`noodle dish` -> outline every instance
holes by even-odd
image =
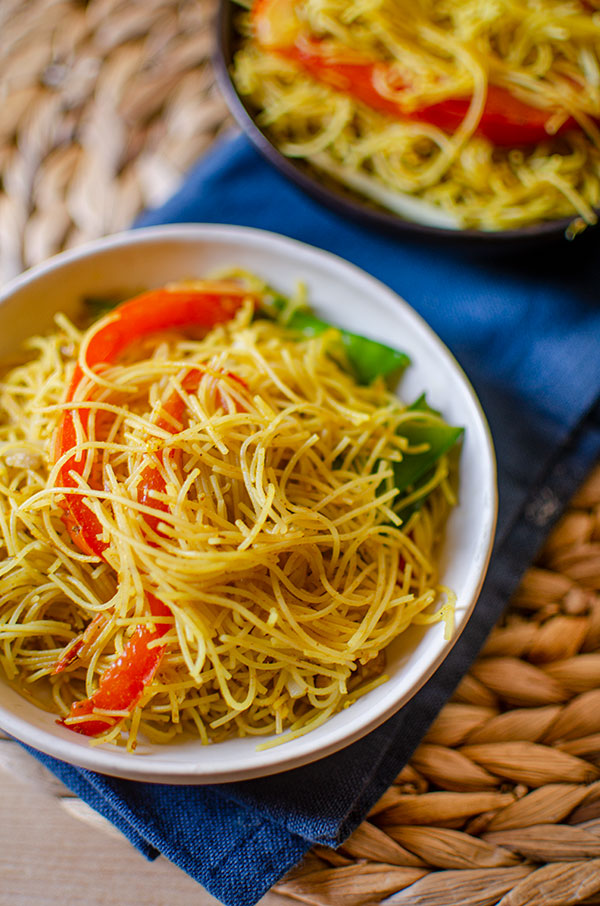
[[[570,238],[596,221],[600,197],[600,10],[590,0],[492,0],[307,0],[255,0],[246,12],[233,13],[239,38],[230,71],[236,90],[264,135],[285,158],[306,166],[322,182],[340,186],[399,218],[447,230],[469,230],[500,233],[565,220]]]
[[[239,228],[168,227],[125,234],[64,255],[20,279],[0,307],[5,346],[0,395],[0,723],[15,736],[67,760],[125,776],[144,777],[159,762],[158,777],[214,777],[259,773],[340,747],[352,726],[354,738],[393,711],[450,649],[471,611],[489,552],[494,511],[487,437],[470,391],[442,346],[393,294],[353,267],[293,241]],[[30,726],[44,727],[41,739]]]
[[[439,585],[436,553],[449,509],[456,503],[456,465],[463,428],[448,425],[422,394],[406,406],[389,390],[411,361],[405,353],[323,322],[302,302],[274,294],[256,275],[234,273],[229,278],[170,284],[126,300],[82,332],[59,313],[53,333],[30,340],[31,358],[4,374],[0,388],[0,521],[4,561],[0,583],[0,662],[8,679],[25,695],[55,709],[66,729],[106,742],[124,739],[134,752],[138,733],[157,744],[191,732],[207,744],[232,734],[290,740],[311,730],[385,680],[385,647],[408,627],[444,620],[451,638],[455,594]]]

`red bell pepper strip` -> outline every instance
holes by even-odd
[[[98,688],[89,699],[73,702],[68,718],[77,718],[92,714],[96,709],[130,712],[141,697],[146,687],[151,681],[162,658],[164,651],[164,645],[149,647],[149,643],[164,635],[169,627],[168,622],[160,622],[158,618],[153,627],[146,624],[138,626],[126,644],[121,655],[117,659],[101,676]],[[57,722],[76,732],[89,736],[95,736],[105,732],[121,720],[121,716],[104,716],[96,715],[93,719],[71,724],[61,720]],[[148,591],[146,595],[152,616],[156,618],[171,616],[169,608]]]
[[[61,657],[55,666],[52,675],[56,675],[65,670],[79,655],[82,649],[92,641],[100,629],[106,622],[106,616],[100,612],[88,625],[84,631],[66,647]]]
[[[164,653],[164,646],[148,647],[148,643],[162,636],[168,628],[168,624],[159,622],[152,627],[145,625],[138,626],[117,661],[101,675],[98,688],[89,699],[72,703],[69,718],[80,717],[93,714],[95,710],[131,710],[139,700],[146,686],[152,679]],[[138,501],[168,513],[168,506],[163,500],[155,499],[150,493],[151,489],[163,493],[167,490],[164,478],[153,465],[147,465],[143,471],[138,488]],[[100,735],[123,718],[107,716],[68,725],[74,731],[91,736]],[[179,421],[183,412],[184,402],[180,395],[173,392],[162,409]],[[157,617],[171,615],[169,609],[151,593],[146,593],[151,615]],[[196,389],[203,374],[199,369],[194,369],[187,374],[182,383],[188,393]],[[143,517],[149,526],[157,533],[160,517],[147,514]],[[163,417],[157,420],[157,426],[167,431],[173,430],[171,421]],[[77,654],[83,640],[68,659],[68,664]],[[54,671],[55,675],[63,668],[60,661]],[[158,456],[162,460],[163,454],[160,450]]]
[[[209,329],[231,318],[249,293],[237,283],[204,282],[202,289],[161,289],[142,294],[123,304],[102,321],[87,347],[85,364],[91,369],[99,371],[114,361],[136,340],[159,331],[181,327],[198,326]],[[99,522],[80,495],[65,495],[65,523],[74,541],[84,553],[101,557],[109,544],[98,539],[102,530]],[[90,411],[83,405],[74,410],[66,410],[58,427],[54,455],[55,461],[77,446],[76,418],[78,414],[82,432],[86,435]],[[56,480],[64,487],[77,487],[77,481],[72,472],[83,475],[85,467],[85,457],[79,458],[74,454],[62,465]],[[85,374],[78,362],[65,399],[71,403]]]
[[[152,464],[148,464],[143,470],[139,481],[137,494],[139,502],[162,512],[168,512],[169,508],[166,502],[158,496],[166,493],[166,485],[165,480],[159,469]],[[172,419],[161,417],[156,421],[157,426],[166,431],[173,431],[172,420],[180,422],[184,407],[184,400],[177,392],[173,392],[162,408]],[[197,389],[203,374],[202,370],[194,368],[187,373],[182,382],[183,389],[189,393],[193,392]],[[160,517],[146,514],[144,516],[146,522],[155,533],[161,534],[158,529]],[[164,456],[163,451],[158,451],[157,457],[161,463]]]
[[[254,32],[258,43],[301,66],[317,80],[355,99],[379,112],[396,118],[428,122],[450,133],[454,133],[466,116],[470,105],[470,99],[465,97],[450,98],[436,103],[414,108],[414,95],[403,103],[400,93],[403,88],[410,88],[409,82],[401,79],[388,63],[369,59],[343,46],[332,48],[331,44],[313,38],[302,31],[294,12],[295,0],[256,0],[252,14]],[[475,131],[499,146],[511,147],[522,144],[533,144],[548,138],[547,124],[556,112],[534,107],[518,99],[503,87],[489,85],[484,110]],[[557,130],[557,134],[579,126],[574,119],[569,116]],[[395,97],[391,98],[380,92],[381,80],[393,86]]]
[[[164,653],[164,646],[148,647],[148,643],[162,636],[168,630],[168,623],[157,622],[153,628],[146,625],[138,627],[119,658],[101,677],[98,688],[89,699],[76,702],[72,705],[69,717],[80,717],[93,714],[94,710],[125,710],[129,712],[139,700],[145,688],[152,679]],[[166,490],[165,480],[158,469],[151,464],[144,468],[138,486],[138,501],[168,513],[168,505],[164,501],[153,497],[152,491],[164,494]],[[180,421],[183,414],[184,400],[177,392],[173,392],[162,408],[171,418],[160,417],[156,425],[167,431],[173,431],[172,420]],[[104,732],[123,718],[107,716],[68,725],[75,732],[93,736]],[[190,394],[197,389],[204,372],[194,367],[183,379],[182,388]],[[153,617],[170,616],[170,610],[150,592],[146,594]],[[145,513],[145,521],[156,533],[161,534],[158,528],[160,517]],[[73,646],[67,664],[75,657],[84,640],[79,646]],[[234,373],[227,374],[246,387],[245,382]],[[53,673],[64,669],[60,661]],[[158,457],[162,460],[164,454],[159,450]]]
[[[160,471],[154,465],[150,464],[143,469],[138,486],[138,501],[155,509],[164,512],[168,512],[168,505],[159,497],[167,492],[164,478]],[[171,419],[161,418],[156,422],[157,426],[167,431],[173,431],[172,421],[180,422],[182,417],[185,404],[180,394],[174,391],[162,407],[165,412],[169,415]],[[192,368],[182,380],[182,387],[187,394],[196,391],[204,373],[201,369]],[[154,532],[161,534],[158,528],[161,517],[145,514],[144,518]],[[247,390],[247,384],[237,375],[228,371],[227,376],[235,380]],[[164,455],[163,451],[158,451],[157,457],[162,463]],[[242,410],[242,405],[236,402],[235,407],[238,412]],[[221,392],[221,402],[225,405],[227,401]]]
[[[249,293],[238,285],[224,282],[206,284],[200,289],[162,289],[143,294],[122,305],[99,326],[87,347],[85,364],[92,369],[101,370],[116,359],[133,342],[156,331],[188,326],[199,326],[209,329],[231,318]],[[164,653],[164,645],[147,646],[168,630],[170,609],[152,594],[146,593],[151,615],[158,618],[154,625],[139,625],[125,646],[121,655],[101,676],[98,688],[89,699],[73,703],[67,719],[91,715],[96,709],[130,712],[139,700],[147,684],[151,681]],[[85,552],[103,558],[108,544],[100,540],[101,524],[79,495],[67,494],[65,523],[74,542]],[[57,461],[77,445],[77,434],[74,410],[66,410],[58,429],[54,455]],[[71,724],[59,722],[84,735],[94,736],[104,732],[119,721],[121,717],[100,717]],[[59,471],[58,481],[66,487],[77,487],[77,481],[69,472],[83,473],[85,463],[73,454]],[[67,401],[72,401],[84,376],[83,370],[78,363],[67,393]],[[85,435],[89,420],[89,409],[78,407],[81,429]],[[177,411],[182,414],[183,400],[174,393],[170,414],[177,418]],[[71,660],[68,648],[54,670],[59,673]],[[166,505],[153,499],[152,507],[167,510]],[[190,374],[195,375],[196,387],[202,373],[196,368]],[[155,483],[156,490],[164,490],[164,482],[160,478]],[[165,419],[159,423],[167,430],[172,430]],[[182,406],[177,410],[175,396]],[[81,646],[75,645],[74,657]],[[150,471],[145,478],[152,481]]]

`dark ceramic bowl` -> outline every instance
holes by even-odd
[[[281,172],[318,201],[340,213],[371,225],[400,233],[462,243],[466,241],[506,247],[520,246],[524,241],[528,244],[568,236],[568,229],[575,217],[543,222],[514,230],[488,231],[472,229],[455,230],[421,224],[400,217],[348,190],[302,161],[285,157],[275,146],[256,123],[252,109],[239,95],[231,75],[233,56],[241,41],[235,27],[235,16],[240,10],[231,0],[221,0],[218,14],[215,65],[218,80],[231,112],[239,125],[259,152]]]

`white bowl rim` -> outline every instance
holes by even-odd
[[[290,251],[300,257],[345,270],[373,292],[402,309],[402,316],[409,319],[451,365],[462,384],[479,423],[485,458],[485,488],[490,502],[483,525],[475,580],[463,592],[465,598],[464,615],[453,635],[406,693],[385,706],[374,707],[369,722],[348,721],[349,726],[324,745],[316,745],[313,732],[293,740],[294,754],[288,755],[287,743],[262,751],[259,765],[248,767],[225,763],[220,769],[207,771],[201,765],[169,761],[168,745],[164,745],[165,757],[153,755],[151,759],[110,746],[81,746],[82,737],[62,738],[37,727],[0,705],[0,727],[15,738],[45,754],[79,767],[116,777],[150,782],[178,784],[200,784],[231,782],[278,773],[322,758],[358,740],[387,720],[412,698],[432,676],[454,647],[471,616],[482,588],[493,547],[498,508],[496,459],[491,433],[481,405],[469,380],[456,359],[426,321],[398,294],[379,280],[342,257],[280,234],[261,229],[223,224],[176,223],[127,230],[91,241],[56,255],[18,275],[0,290],[0,307],[23,287],[72,262],[112,249],[164,240],[171,242],[213,240],[237,242],[264,247],[266,242],[273,250]]]

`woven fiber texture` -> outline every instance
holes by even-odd
[[[183,174],[229,122],[225,103],[217,92],[209,60],[213,47],[215,0],[5,0],[0,0],[0,273],[0,284],[59,250],[126,227],[142,209],[159,204],[173,192]]]

